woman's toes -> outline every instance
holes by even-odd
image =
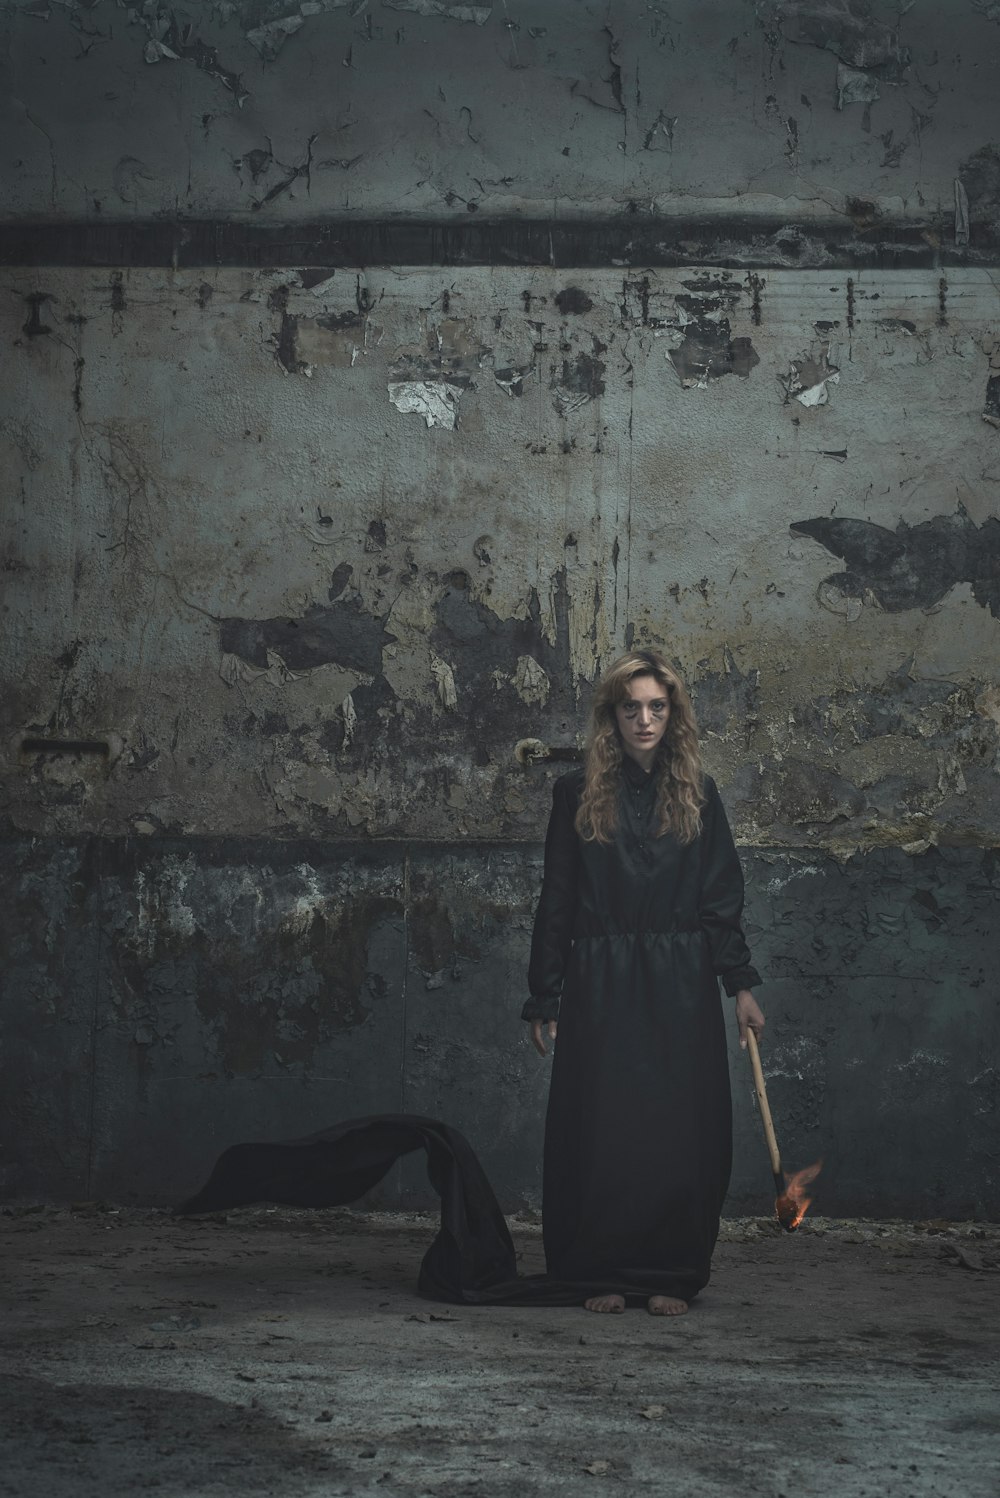
[[[619,1313],[624,1311],[625,1305],[623,1297],[613,1294],[589,1298],[583,1303],[587,1310],[600,1313]]]
[[[673,1316],[684,1314],[688,1309],[688,1303],[678,1298],[659,1295],[650,1298],[648,1302],[649,1314]]]

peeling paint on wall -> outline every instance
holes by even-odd
[[[131,11],[130,19],[141,21],[147,31],[148,39],[143,50],[144,61],[148,64],[156,64],[164,60],[188,60],[234,95],[237,105],[241,106],[249,95],[243,87],[241,75],[221,65],[217,50],[198,38],[196,23],[186,19],[180,20],[173,11],[153,3]]]
[[[717,277],[701,274],[684,280],[685,290],[675,294],[673,316],[654,318],[653,325],[672,331],[675,344],[667,355],[678,374],[683,388],[707,389],[709,381],[731,373],[746,379],[760,360],[748,336],[732,336],[731,318],[740,304],[743,287],[727,274]],[[642,322],[649,323],[648,292],[640,288]]]
[[[792,361],[787,378],[782,381],[786,392],[786,400],[793,398],[807,408],[825,405],[829,399],[829,386],[839,384],[840,375],[838,367],[829,361],[829,343],[822,342],[815,354],[806,354]]]
[[[982,415],[984,420],[995,427],[1000,427],[1000,373],[989,375]]]
[[[387,388],[391,405],[404,414],[418,414],[423,418],[428,428],[435,427],[454,429],[458,423],[458,401],[471,382],[467,381],[461,383],[448,379],[439,379],[431,381],[390,381]]]
[[[494,370],[494,379],[497,385],[509,395],[515,397],[521,397],[524,393],[524,382],[535,374],[536,368],[532,363],[521,367],[498,368]]]
[[[240,215],[281,207],[282,218],[314,222],[310,238],[331,245],[330,218],[459,223],[474,213],[506,224],[537,218],[540,242],[551,249],[568,205],[607,222],[624,218],[638,269],[663,236],[660,229],[643,245],[645,218],[691,216],[676,245],[677,263],[725,262],[739,239],[746,254],[766,216],[774,264],[816,263],[849,236],[860,254],[873,240],[853,237],[851,201],[871,204],[876,240],[891,227],[912,229],[906,249],[911,256],[942,230],[958,162],[968,163],[992,139],[988,69],[976,77],[963,60],[983,53],[996,31],[987,13],[963,5],[943,23],[941,8],[911,6],[896,18],[844,0],[796,0],[753,7],[749,29],[745,5],[727,0],[709,29],[696,6],[648,16],[582,14],[572,0],[547,0],[543,22],[509,18],[496,6],[421,0],[366,5],[355,0],[223,0],[208,7],[44,0],[36,6],[9,5],[9,67],[22,95],[14,105],[12,215],[23,224],[97,220],[118,201],[150,229],[178,217],[187,226],[177,252],[190,242],[192,222],[209,218],[223,241]],[[137,165],[119,200],[112,179],[121,151],[106,151],[84,127],[94,96],[109,104],[108,121]],[[304,161],[316,124],[313,100],[300,82],[306,71],[339,83],[314,161]],[[677,97],[683,97],[696,66],[703,116],[713,124],[677,138]],[[37,106],[57,68],[65,98],[51,121]],[[919,155],[919,191],[886,180]],[[253,138],[232,119],[252,90]],[[246,156],[266,151],[273,160],[256,178]],[[161,126],[169,113],[184,138],[168,141]],[[829,86],[817,88],[818,63],[829,59]],[[534,109],[523,108],[524,77],[532,79]],[[971,245],[977,249],[977,207],[971,201]],[[455,250],[446,235],[436,240],[445,259]],[[509,244],[497,263],[514,263],[518,252]],[[361,160],[378,166],[360,175],[352,169]],[[435,68],[422,67],[423,48],[435,58]],[[265,250],[252,264],[275,264]],[[131,70],[135,89],[119,87]],[[809,158],[820,170],[800,175]]]
[[[898,32],[872,15],[867,8],[853,4],[848,0],[788,0],[778,8],[783,35],[791,42],[814,46],[830,51],[843,62],[857,69],[880,68],[894,82],[910,62],[910,50],[901,44]]]
[[[254,27],[246,32],[246,39],[259,54],[263,62],[272,62],[278,55],[288,38],[296,33],[305,23],[305,16],[300,13],[281,17],[260,26]]]
[[[414,13],[426,17],[439,17],[482,26],[489,20],[492,10],[492,5],[471,5],[456,3],[452,0],[382,0],[386,6],[395,10]]]
[[[438,696],[443,707],[450,712],[458,706],[458,700],[453,669],[449,663],[438,656],[431,654],[431,671],[435,681]]]
[[[605,351],[605,347],[595,337],[593,352],[581,351],[572,358],[563,358],[560,365],[553,368],[551,384],[556,412],[564,417],[602,396],[606,388],[604,378],[607,364],[597,356]]]
[[[760,360],[748,336],[733,337],[728,319],[724,317],[714,321],[700,312],[692,315],[682,309],[683,340],[677,348],[669,350],[668,357],[679,375],[682,387],[706,389],[710,380],[718,379],[727,374],[735,374],[745,379]]]
[[[774,272],[766,281],[697,266],[670,272],[448,271],[344,272],[318,267],[301,272],[50,272],[14,274],[6,316],[12,357],[23,371],[18,414],[0,425],[1,458],[26,496],[25,516],[47,514],[52,485],[72,495],[81,549],[59,565],[79,582],[72,626],[55,610],[19,660],[7,706],[13,732],[119,738],[114,762],[8,756],[9,817],[27,830],[81,831],[98,822],[154,838],[196,826],[279,836],[532,839],[544,821],[549,773],[578,756],[591,684],[600,665],[630,641],[666,648],[692,686],[713,773],[733,792],[737,833],[749,841],[845,847],[990,838],[1000,816],[989,686],[996,671],[992,425],[982,421],[984,357],[992,359],[993,281],[978,270],[950,274],[943,325],[939,273],[840,276]],[[752,334],[755,380],[725,381],[703,355],[704,400],[691,400],[663,353],[682,348],[694,321],[727,342]],[[443,435],[386,407],[397,372],[435,390],[455,381],[463,421]],[[162,433],[123,414],[114,372],[137,358],[168,397]],[[923,610],[915,676],[947,680],[952,741],[891,672],[913,651],[909,609]],[[56,544],[34,517],[10,542],[5,587],[23,597]],[[832,340],[850,341],[852,378],[820,412],[773,399],[791,366],[808,391],[848,363]],[[879,681],[888,728],[874,737],[842,706],[819,706],[845,678],[852,701],[867,702]],[[269,331],[291,369],[308,362],[312,380],[263,375]],[[959,489],[967,510],[940,517],[934,496]],[[789,494],[810,497],[810,509],[789,536]],[[76,410],[77,348],[87,348],[85,402]],[[516,747],[531,740],[552,752],[526,768]],[[178,379],[174,358],[182,336],[190,377]]]
[[[492,359],[493,349],[481,342],[471,321],[453,318],[428,326],[423,346],[415,345],[396,349],[388,391],[390,402],[404,414],[415,413],[422,416],[427,426],[454,429],[458,424],[458,402],[464,392],[477,389],[473,373]]]
[[[350,669],[377,673],[381,668],[381,652],[389,638],[380,622],[364,612],[359,600],[314,605],[303,615],[294,619],[284,616],[259,620],[224,618],[219,623],[220,647],[224,655],[231,655],[257,669],[266,670],[273,655],[291,672],[309,671],[331,663]]]
[[[537,661],[531,656],[519,656],[513,680],[515,688],[526,703],[535,703],[542,705],[547,701],[550,689],[549,678]]]
[[[876,75],[848,67],[842,63],[838,63],[836,77],[837,99],[837,109],[841,110],[847,105],[857,103],[869,105],[879,99],[880,95],[879,83]]]
[[[693,685],[692,694],[700,733],[724,734],[734,723],[745,732],[751,735],[760,718],[760,670],[754,666],[743,672],[727,646],[723,652],[723,671],[715,672],[707,660],[700,662],[696,681]]]
[[[967,158],[960,167],[958,181],[966,198],[966,229],[994,229],[1000,226],[1000,146],[990,143],[982,147]]]

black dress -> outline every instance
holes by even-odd
[[[706,776],[701,835],[688,845],[656,833],[655,780],[626,756],[621,774],[617,833],[609,845],[583,841],[573,828],[584,776],[577,770],[557,780],[546,843],[543,887],[534,928],[524,1020],[559,1018],[546,1123],[543,1190],[543,1232],[549,1277],[635,1298],[660,1293],[690,1301],[707,1282],[731,1165],[731,1107],[725,1029],[718,988],[720,976],[729,995],[759,983],[740,924],[744,889],[739,860],[715,782]]]

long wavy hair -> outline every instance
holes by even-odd
[[[657,778],[658,837],[671,832],[684,844],[694,841],[701,829],[700,808],[704,804],[703,777],[695,717],[690,698],[680,677],[661,655],[651,650],[630,651],[617,659],[602,676],[594,693],[584,766],[584,789],[574,825],[585,841],[610,842],[616,827],[619,778],[624,750],[616,719],[616,708],[627,700],[630,682],[642,676],[652,676],[661,684],[670,704],[668,723],[651,771]]]

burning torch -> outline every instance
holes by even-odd
[[[811,1201],[804,1190],[820,1172],[821,1161],[785,1178],[767,1097],[765,1084],[756,1037],[752,1029],[747,1029],[748,1047],[753,1073],[756,1096],[759,1103],[776,1191],[775,1210],[780,1225],[788,1232],[793,1232],[800,1224]]]

